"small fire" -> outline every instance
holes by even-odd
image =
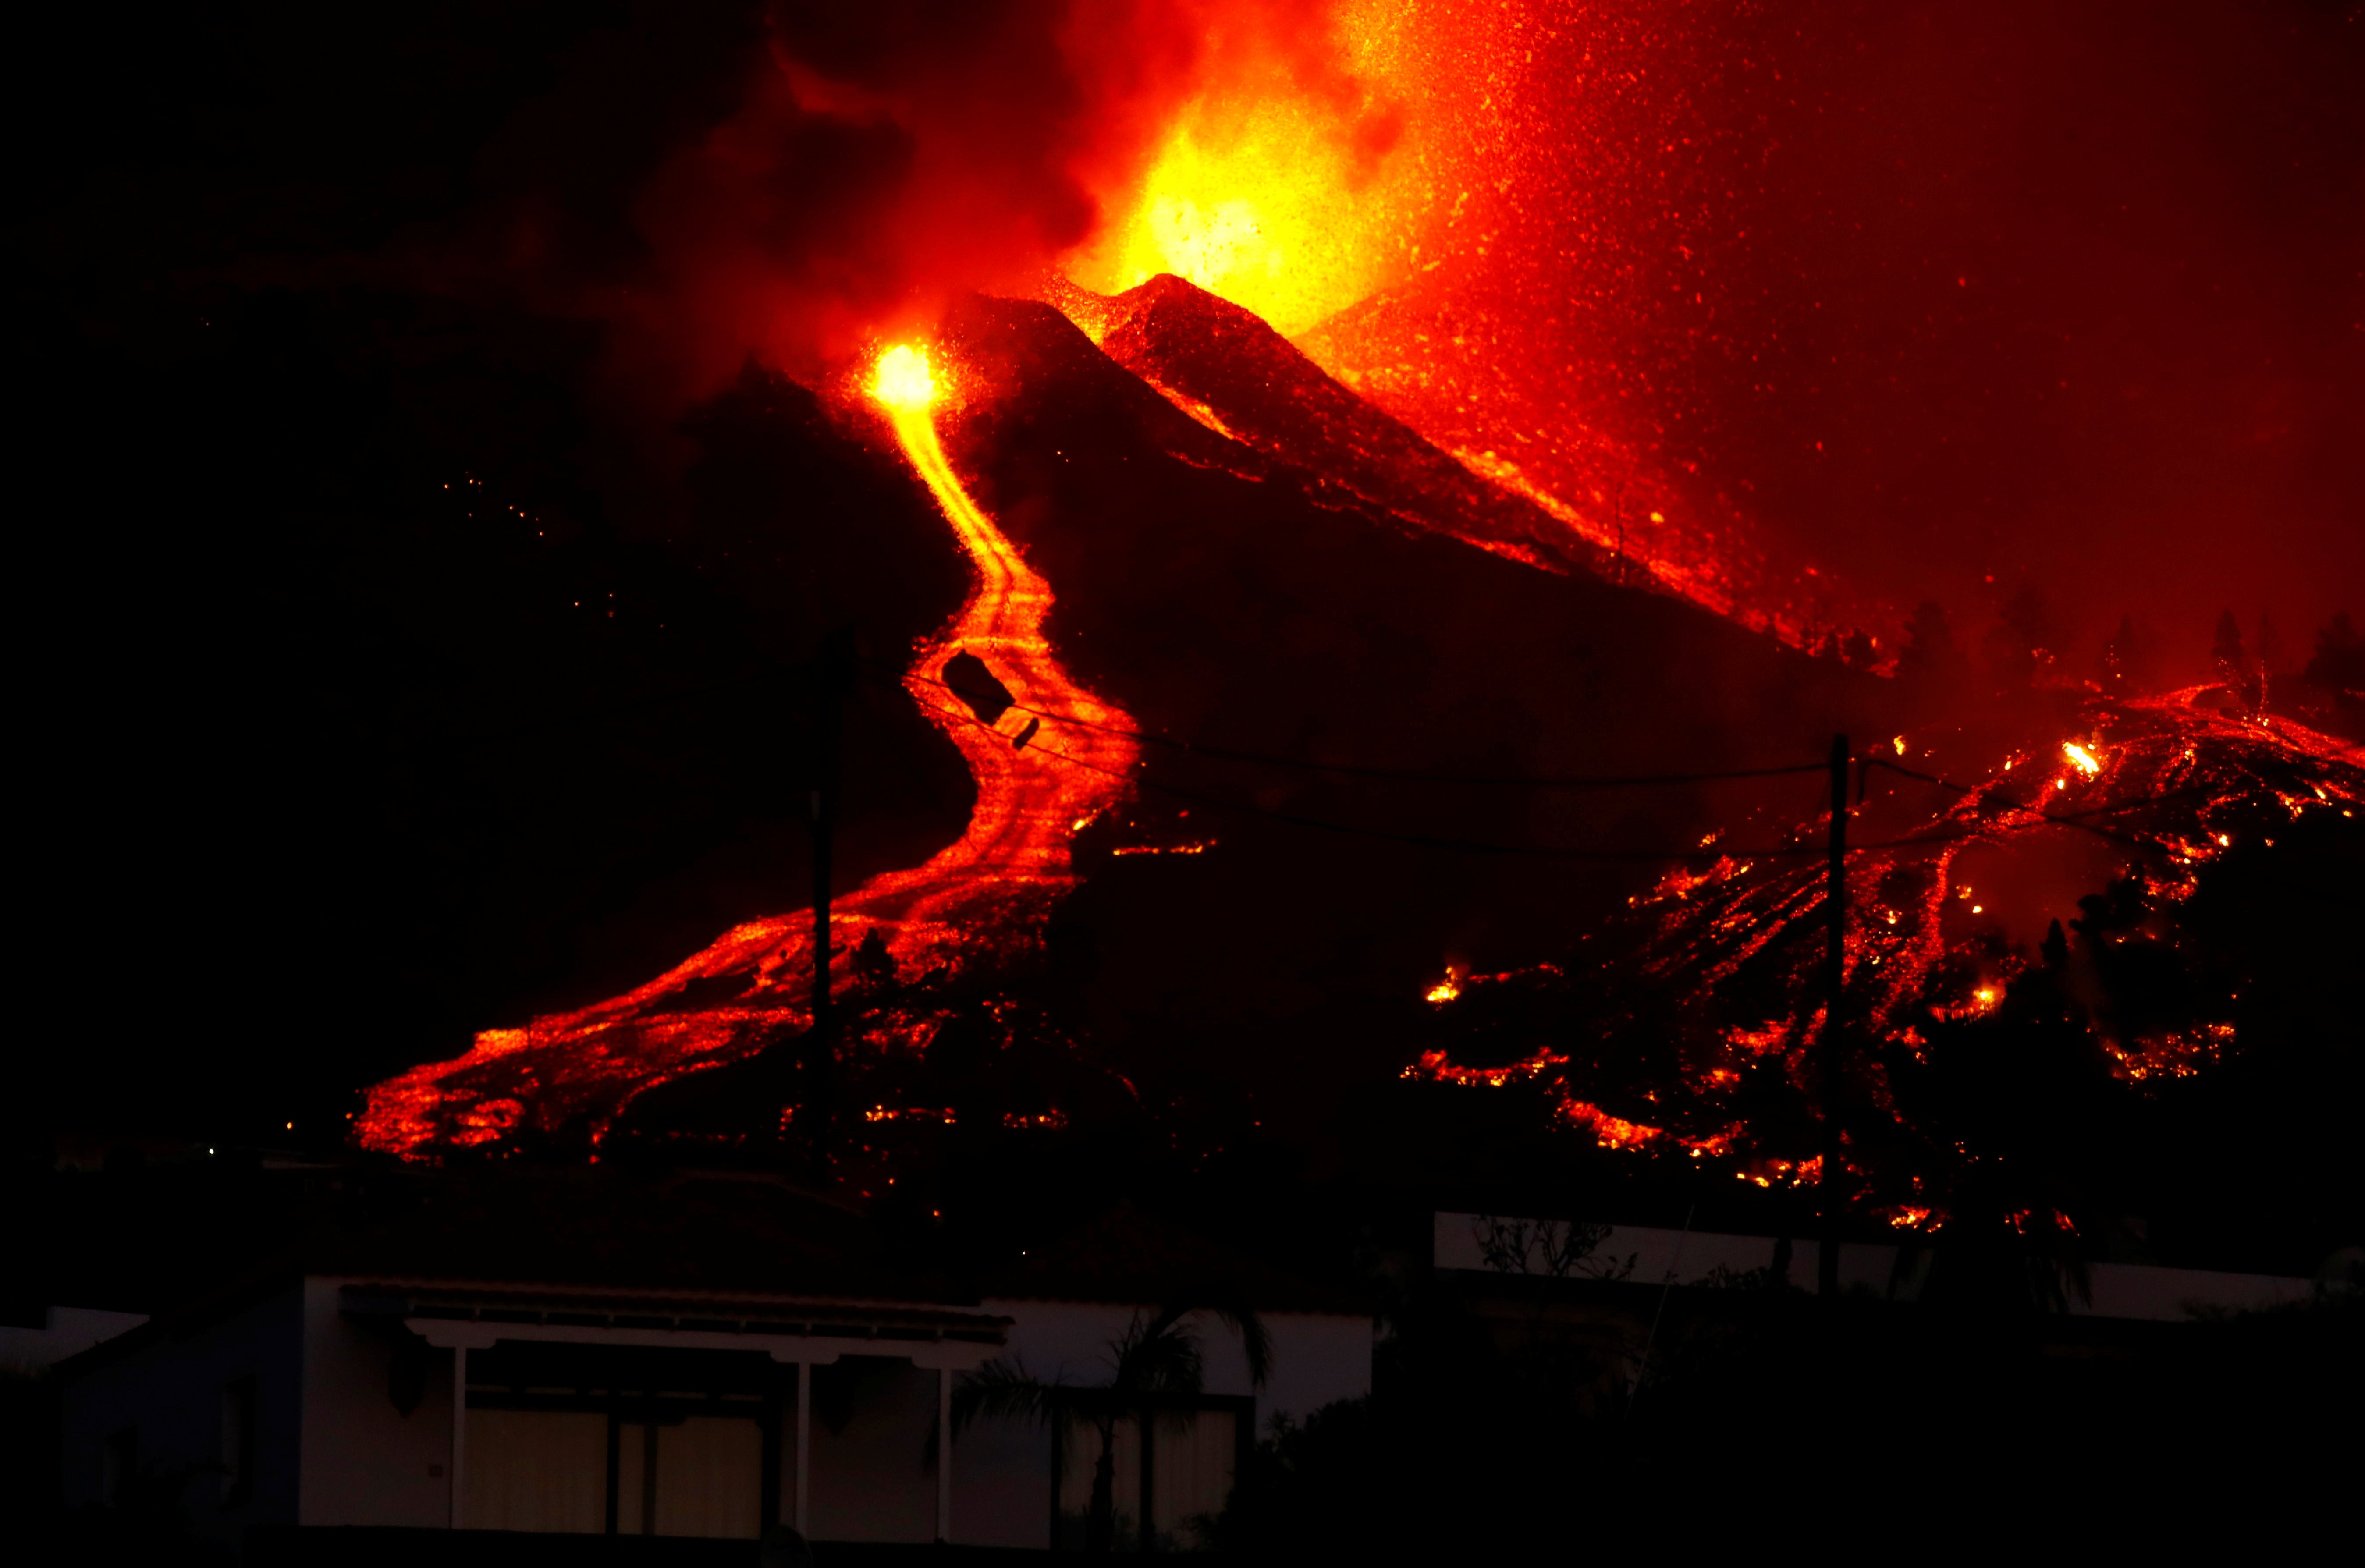
[[[871,395],[888,407],[901,410],[915,410],[926,408],[936,400],[939,387],[925,348],[902,343],[886,350],[877,362],[870,387]]]
[[[2074,743],[2065,743],[2062,749],[2068,760],[2087,777],[2090,778],[2099,775],[2102,766],[2101,762],[2094,753],[2087,747]]]
[[[1433,1004],[1443,1004],[1455,1001],[1461,994],[1460,973],[1456,969],[1449,968],[1444,977],[1425,993],[1425,1000]]]
[[[1601,1148],[1627,1149],[1663,1137],[1664,1129],[1634,1122],[1614,1115],[1589,1103],[1569,1099],[1561,1107],[1562,1117],[1567,1122],[1590,1128]]]

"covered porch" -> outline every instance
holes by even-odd
[[[449,1380],[451,1424],[446,1518],[451,1528],[553,1533],[755,1539],[774,1523],[790,1524],[806,1539],[915,1542],[952,1540],[953,1462],[947,1433],[954,1377],[997,1355],[1008,1339],[1009,1318],[953,1306],[715,1293],[555,1292],[432,1282],[360,1282],[342,1287],[341,1316],[392,1342],[388,1394],[398,1406],[419,1405],[431,1381]]]

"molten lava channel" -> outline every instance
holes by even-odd
[[[877,877],[832,903],[832,954],[848,953],[875,929],[903,975],[950,971],[1032,945],[1051,905],[1076,882],[1069,853],[1074,834],[1122,797],[1138,754],[1130,717],[1076,685],[1054,656],[1043,628],[1055,596],[967,491],[941,444],[935,420],[947,390],[925,348],[900,344],[880,354],[867,389],[972,559],[978,580],[952,624],[913,659],[903,680],[914,701],[961,751],[977,783],[977,802],[965,834],[920,867]],[[809,910],[745,922],[646,985],[588,1007],[479,1034],[464,1057],[419,1067],[373,1088],[354,1132],[362,1147],[412,1156],[577,1128],[596,1142],[633,1095],[683,1073],[740,1058],[809,1026],[813,959]],[[991,725],[981,722],[940,678],[945,663],[960,652],[981,658],[1014,696],[1015,705]]]

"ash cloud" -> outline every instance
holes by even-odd
[[[547,308],[608,322],[618,371],[643,388],[693,398],[723,383],[750,353],[809,380],[883,333],[932,322],[947,299],[966,289],[1024,288],[1100,222],[1098,192],[1121,187],[1194,84],[1223,63],[1224,39],[1249,37],[1309,79],[1344,81],[1328,52],[1328,6],[1306,1],[1249,6],[1190,0],[889,1],[858,7],[804,3],[649,10],[583,41],[561,65],[553,90],[523,107],[486,152],[487,200],[440,259],[495,287],[521,288]]]

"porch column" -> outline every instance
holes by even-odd
[[[809,1499],[811,1362],[801,1361],[796,1363],[795,1458],[794,1486],[794,1527],[800,1536],[810,1540]]]
[[[947,1365],[939,1369],[938,1426],[936,1529],[935,1537],[937,1543],[947,1543],[950,1539],[953,1433],[951,1417],[953,1370]]]
[[[461,1528],[461,1500],[465,1451],[465,1440],[468,1347],[463,1342],[453,1349],[453,1403],[451,1452],[449,1469],[449,1506],[448,1528],[454,1529]]]

